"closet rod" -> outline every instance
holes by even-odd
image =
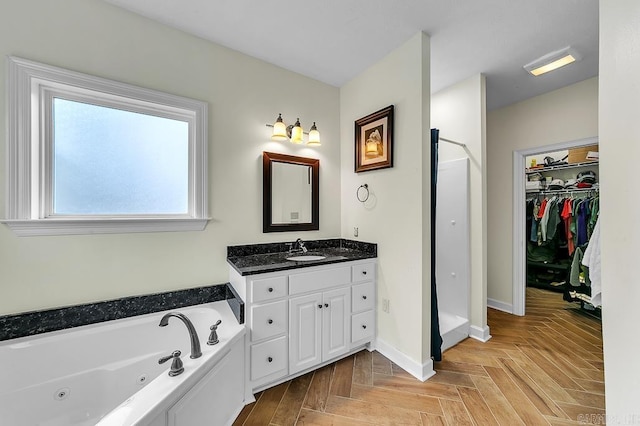
[[[461,146],[462,147],[466,147],[466,144],[454,141],[446,138],[440,137],[439,140]]]
[[[599,193],[599,188],[595,188],[579,188],[573,189],[551,190],[540,190],[530,191],[526,194],[532,194],[534,193],[538,195],[558,194],[577,193],[583,194],[586,193]]]

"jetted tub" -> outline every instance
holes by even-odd
[[[98,424],[102,426],[149,425],[158,426],[214,424],[218,425],[231,424],[244,405],[244,327],[239,324],[225,301],[221,301],[112,321],[0,342],[0,424],[15,426],[85,426]],[[196,359],[190,359],[190,341],[187,327],[177,318],[170,318],[168,326],[158,327],[162,315],[171,311],[184,313],[194,325],[199,337],[203,355]],[[168,375],[171,360],[159,366],[158,359],[175,351],[181,350],[184,372],[174,378]],[[206,345],[210,328],[219,318],[223,321],[218,328],[219,344],[211,346]]]

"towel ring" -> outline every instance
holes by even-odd
[[[356,192],[357,200],[363,203],[367,201],[369,197],[369,193],[368,184],[367,185],[366,183],[359,186]],[[361,191],[359,191],[363,188],[364,189],[363,194],[366,194],[361,197]]]

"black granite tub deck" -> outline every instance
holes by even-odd
[[[0,341],[107,321],[201,304],[226,300],[240,324],[244,323],[244,303],[238,296],[229,283],[196,288],[130,297],[107,301],[11,315],[0,316]]]

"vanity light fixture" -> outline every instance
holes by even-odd
[[[286,125],[283,120],[281,114],[279,114],[274,124],[266,124],[267,127],[272,127],[273,129],[271,139],[275,141],[284,141],[288,140],[294,144],[304,144],[303,134],[307,134],[309,137],[307,143],[310,146],[320,146],[320,135],[315,123],[314,121],[309,133],[303,131],[303,130],[298,117],[294,125]]]
[[[320,135],[315,122],[313,122],[313,124],[311,128],[310,128],[308,140],[307,145],[312,146],[320,146],[321,144],[320,139]]]
[[[285,141],[289,139],[287,128],[282,118],[280,113],[277,119],[273,126],[273,131],[271,139],[275,141]]]
[[[583,58],[570,46],[547,54],[535,60],[524,66],[524,69],[534,76],[539,76],[574,62],[578,61]]]
[[[303,142],[303,130],[299,121],[298,117],[291,132],[291,143],[298,144],[302,144]]]

